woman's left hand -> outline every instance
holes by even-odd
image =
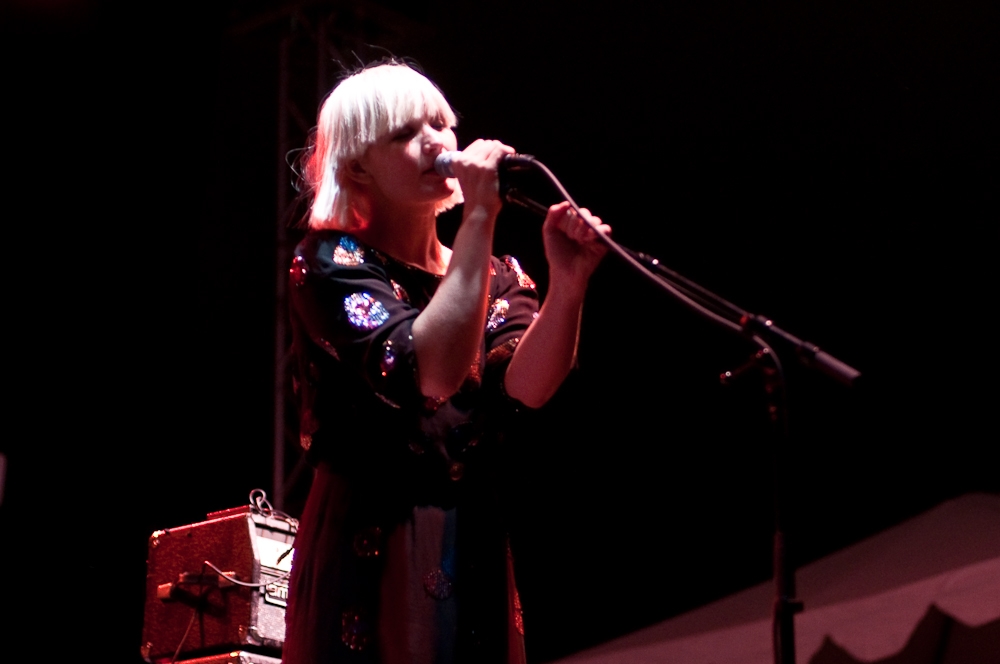
[[[588,280],[608,250],[597,234],[572,207],[568,201],[550,206],[543,225],[543,235],[545,251],[550,271],[550,289],[554,286],[573,286],[584,289]],[[589,212],[586,208],[581,208],[582,215],[594,223],[602,234],[609,235],[611,228]]]
[[[550,399],[568,374],[575,362],[583,306],[588,280],[608,250],[598,232],[609,235],[611,228],[584,208],[578,214],[566,201],[550,207],[543,224],[544,247],[549,269],[549,283],[540,311],[519,342],[505,374],[505,388],[509,396],[532,408],[538,408]],[[596,232],[586,221],[591,220],[596,226]]]

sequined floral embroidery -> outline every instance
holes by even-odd
[[[308,451],[312,444],[312,436],[319,428],[319,424],[311,408],[304,408],[300,416],[299,427],[300,434],[299,438],[299,442],[302,449]]]
[[[514,624],[516,629],[521,636],[525,635],[523,620],[523,611],[518,591],[514,587]]]
[[[394,280],[390,280],[393,290],[396,299],[409,304],[410,300],[408,295],[406,291],[399,283]]]
[[[367,646],[371,637],[372,628],[364,613],[358,610],[347,610],[342,615],[342,641],[346,646],[352,650],[362,650]]]
[[[332,258],[336,264],[346,266],[355,266],[364,262],[364,251],[351,236],[345,236],[340,238],[338,245],[334,250]]]
[[[344,308],[351,324],[360,329],[371,330],[378,328],[388,319],[389,313],[380,302],[367,293],[353,293],[344,299]]]
[[[490,308],[489,315],[486,327],[488,331],[494,331],[505,322],[509,307],[509,302],[504,299],[496,299]]]
[[[537,284],[523,271],[517,259],[511,256],[505,256],[504,259],[505,263],[516,273],[518,282],[521,287],[535,289]]]
[[[383,402],[387,405],[395,409],[400,409],[400,406],[390,399],[381,394],[377,392],[372,393]]]
[[[520,635],[524,636],[523,610],[518,591],[513,578],[513,568],[514,564],[512,552],[508,541],[506,551],[508,562],[507,564],[509,588],[513,591],[513,604],[512,609],[515,628]]]
[[[423,409],[425,414],[431,414],[437,411],[440,407],[442,405],[448,401],[448,397],[426,397],[424,400]]]
[[[439,568],[428,572],[424,576],[423,581],[425,592],[431,597],[435,599],[442,600],[449,598],[452,593],[452,584],[451,580],[444,571]]]
[[[387,340],[382,344],[383,350],[382,358],[380,362],[381,375],[385,378],[394,367],[396,360],[396,353],[391,340]]]
[[[373,526],[362,529],[355,537],[353,541],[353,548],[356,555],[362,558],[377,557],[380,553],[381,530],[378,526]]]
[[[319,344],[330,356],[337,360],[340,359],[339,355],[333,345],[328,341],[324,339],[320,339]]]
[[[515,338],[507,340],[505,343],[490,350],[486,357],[486,366],[493,366],[502,361],[512,356],[516,347],[519,342],[519,338]]]
[[[482,355],[481,350],[477,350],[476,356],[473,362],[470,366],[470,370],[463,384],[463,389],[469,389],[480,386],[482,379]]]
[[[292,259],[292,263],[289,272],[291,281],[295,286],[300,287],[305,284],[308,273],[309,272],[306,260],[303,256],[296,256]]]

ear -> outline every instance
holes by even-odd
[[[358,159],[351,159],[346,165],[345,171],[348,178],[359,184],[367,184],[371,182],[372,178],[371,174],[366,170]]]

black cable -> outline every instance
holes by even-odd
[[[200,611],[196,608],[193,609],[191,618],[179,643],[170,661],[170,664],[175,664],[179,656],[197,616]]]
[[[193,608],[191,618],[179,643],[170,661],[170,664],[175,664],[185,644],[195,620],[201,613],[201,608],[207,595],[214,589],[210,586],[198,596],[198,602]]]
[[[581,209],[558,179],[546,165],[529,155],[521,155],[546,175],[551,183],[576,212],[610,250],[620,258],[633,267],[659,287],[667,291],[699,313],[712,320],[739,333],[743,332],[742,325],[711,309],[731,307],[737,318],[741,318],[743,314],[723,300],[711,298],[726,306],[720,307],[702,299],[698,294],[707,295],[708,291],[684,279],[675,273],[671,275],[682,283],[672,283],[660,274],[656,274],[640,262],[637,254],[621,246],[600,230],[595,223],[583,215]],[[533,201],[523,198],[514,189],[510,189],[504,194],[508,199],[540,214],[544,215],[547,209]],[[665,272],[671,272],[663,268],[657,268]]]

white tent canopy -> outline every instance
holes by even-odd
[[[806,608],[795,617],[796,662],[807,663],[862,661],[871,662],[891,657],[893,662],[932,661],[918,651],[935,650],[938,662],[1000,662],[1000,495],[976,493],[950,500],[923,514],[795,571],[797,595]],[[559,660],[557,664],[773,664],[771,608],[774,600],[773,583],[764,583],[648,628]]]

